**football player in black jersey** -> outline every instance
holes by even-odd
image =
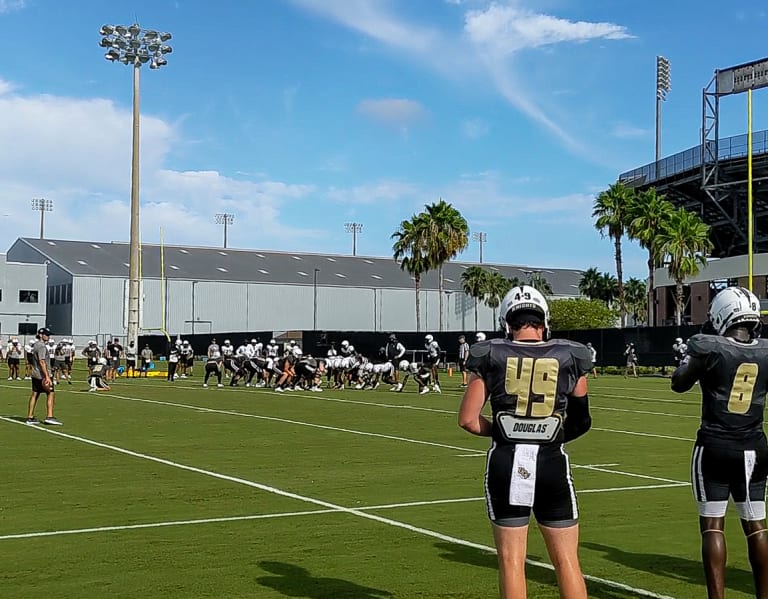
[[[724,534],[725,518],[729,497],[733,498],[747,542],[749,558],[758,599],[768,598],[768,537],[765,502],[768,467],[768,445],[763,428],[763,416],[768,385],[768,340],[760,339],[760,302],[754,294],[742,287],[728,287],[716,295],[709,309],[709,323],[716,334],[697,334],[688,341],[687,356],[673,374],[671,384],[675,392],[686,392],[698,381],[702,391],[702,414],[692,459],[692,486],[698,506],[700,529],[702,537],[702,556],[709,599],[723,599],[725,590],[726,545]]]
[[[586,599],[587,592],[578,557],[578,507],[570,471],[569,459],[563,444],[584,434],[592,426],[588,404],[586,375],[592,368],[591,358],[586,346],[567,340],[547,340],[549,311],[545,298],[534,288],[525,285],[512,288],[503,299],[500,310],[500,321],[508,337],[479,342],[471,346],[467,367],[471,374],[459,413],[459,425],[470,433],[493,438],[486,465],[486,500],[499,560],[500,597],[507,599],[526,597],[525,564],[529,518],[532,511],[539,525],[555,570],[561,597],[568,599]],[[486,401],[490,401],[492,416],[491,421],[480,413]]]

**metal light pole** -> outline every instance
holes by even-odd
[[[657,56],[656,63],[656,136],[655,157],[657,172],[655,177],[659,178],[658,167],[658,163],[661,158],[661,110],[662,102],[666,100],[666,96],[671,90],[671,70],[669,60],[662,56]]]
[[[31,200],[31,205],[32,209],[40,212],[40,239],[44,239],[44,216],[45,212],[49,211],[53,211],[53,200],[49,200],[42,198],[36,198]]]
[[[474,232],[472,236],[473,240],[479,242],[479,263],[482,264],[483,262],[483,245],[487,240],[487,234],[484,232]]]
[[[101,35],[100,46],[108,49],[104,57],[111,62],[119,62],[133,67],[132,153],[130,239],[127,343],[133,342],[138,348],[139,313],[140,309],[139,252],[139,134],[140,128],[139,93],[139,68],[148,62],[151,69],[157,69],[168,64],[165,55],[172,52],[172,48],[165,43],[172,38],[171,33],[142,29],[136,22],[128,27],[121,25],[103,25],[100,30]]]
[[[353,256],[356,256],[356,242],[357,234],[362,232],[363,227],[362,223],[353,222],[349,222],[344,225],[347,233],[352,233],[353,237]]]
[[[229,225],[233,224],[234,218],[234,214],[224,213],[219,213],[215,215],[215,220],[216,224],[223,225],[224,231],[224,236],[223,247],[227,249],[227,231]]]
[[[316,268],[314,269],[313,286],[313,330],[317,330],[317,309],[318,305],[317,290],[317,277],[320,269]]]

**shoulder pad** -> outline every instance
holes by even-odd
[[[470,347],[470,356],[474,357],[479,358],[483,357],[489,354],[491,349],[490,345],[491,341],[486,340],[486,341],[479,342],[474,344]]]
[[[704,357],[713,351],[713,349],[717,346],[719,337],[714,335],[701,334],[697,334],[690,338],[687,344],[688,354],[693,357]]]

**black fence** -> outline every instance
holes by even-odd
[[[569,339],[585,344],[590,341],[597,352],[597,366],[624,366],[626,362],[624,353],[627,343],[634,343],[640,366],[670,366],[674,364],[672,346],[676,337],[687,339],[701,330],[699,326],[647,327],[560,331],[554,331],[552,337]],[[342,341],[346,340],[355,347],[357,351],[370,358],[378,357],[380,350],[386,346],[390,332],[384,333],[364,331],[304,331],[298,333],[303,351],[319,357],[325,357],[332,343],[338,351]],[[235,347],[256,338],[266,345],[273,336],[273,331],[244,332],[209,333],[181,336],[192,344],[196,355],[204,355],[213,337],[220,345],[228,338]],[[459,336],[463,334],[470,345],[475,342],[475,331],[459,332],[431,332],[443,351],[445,362],[455,362],[458,358]],[[406,332],[394,332],[406,349],[406,360],[420,360],[424,350],[426,333]],[[164,336],[152,335],[139,337],[139,350],[148,344],[155,355],[167,355],[168,345]],[[486,332],[488,339],[502,334],[496,331]],[[176,337],[172,335],[171,342],[175,342]]]

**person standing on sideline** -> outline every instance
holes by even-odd
[[[177,375],[176,371],[179,364],[180,360],[184,360],[183,353],[184,348],[182,345],[182,350],[177,349],[176,346],[172,346],[169,353],[168,358],[167,381],[174,382]],[[182,372],[184,367],[182,361]],[[182,377],[186,375],[182,375]]]
[[[591,367],[590,354],[584,345],[565,339],[548,340],[549,308],[543,295],[532,287],[524,285],[512,288],[503,299],[500,308],[500,322],[507,332],[507,337],[478,343],[471,346],[468,367],[471,374],[459,411],[459,426],[472,434],[492,438],[486,464],[485,484],[487,507],[498,555],[500,595],[501,599],[525,599],[527,590],[525,572],[529,519],[532,512],[537,520],[555,571],[561,599],[587,599],[587,592],[578,557],[579,530],[577,501],[564,444],[585,434],[591,426],[586,376]],[[488,419],[482,413],[486,401],[490,402],[492,418]]]
[[[458,353],[458,367],[462,377],[461,387],[463,388],[467,387],[468,377],[468,372],[466,366],[470,348],[464,335],[460,335],[458,339],[459,344]]]
[[[628,343],[625,349],[624,355],[626,356],[626,368],[624,374],[624,378],[628,378],[630,370],[632,371],[632,375],[634,378],[638,378],[638,374],[637,369],[638,359],[634,344],[635,343]]]
[[[766,527],[766,479],[768,475],[768,445],[763,425],[768,379],[768,340],[760,338],[760,302],[752,292],[740,287],[728,287],[714,297],[709,310],[709,322],[716,334],[696,334],[688,342],[688,356],[672,375],[671,389],[682,394],[699,382],[702,396],[701,421],[693,451],[691,476],[694,494],[698,507],[704,571],[709,599],[725,598],[726,544],[724,533],[725,519],[729,498],[733,499],[746,539],[757,599],[768,598],[768,531]]]
[[[149,344],[145,344],[145,347],[141,351],[140,355],[141,359],[141,373],[142,371],[146,379],[150,368],[153,357],[153,353],[149,346]]]
[[[126,369],[125,373],[127,379],[130,375],[130,377],[135,379],[137,370],[136,366],[137,352],[134,341],[130,341],[128,345],[125,350],[126,360]]]
[[[28,414],[26,424],[40,424],[34,414],[37,399],[42,392],[46,395],[46,417],[43,423],[47,425],[59,426],[63,424],[54,417],[54,409],[55,393],[48,362],[48,351],[47,344],[50,338],[50,330],[44,327],[37,331],[36,341],[32,344],[32,350],[30,354],[31,380],[32,391],[29,401]]]
[[[592,364],[592,368],[590,372],[593,376],[593,378],[597,378],[596,361],[597,363],[597,350],[593,346],[591,342],[588,342],[586,345],[589,351]]]
[[[672,346],[674,363],[676,368],[679,367],[684,360],[687,354],[688,349],[682,338],[678,337],[675,341]]]

